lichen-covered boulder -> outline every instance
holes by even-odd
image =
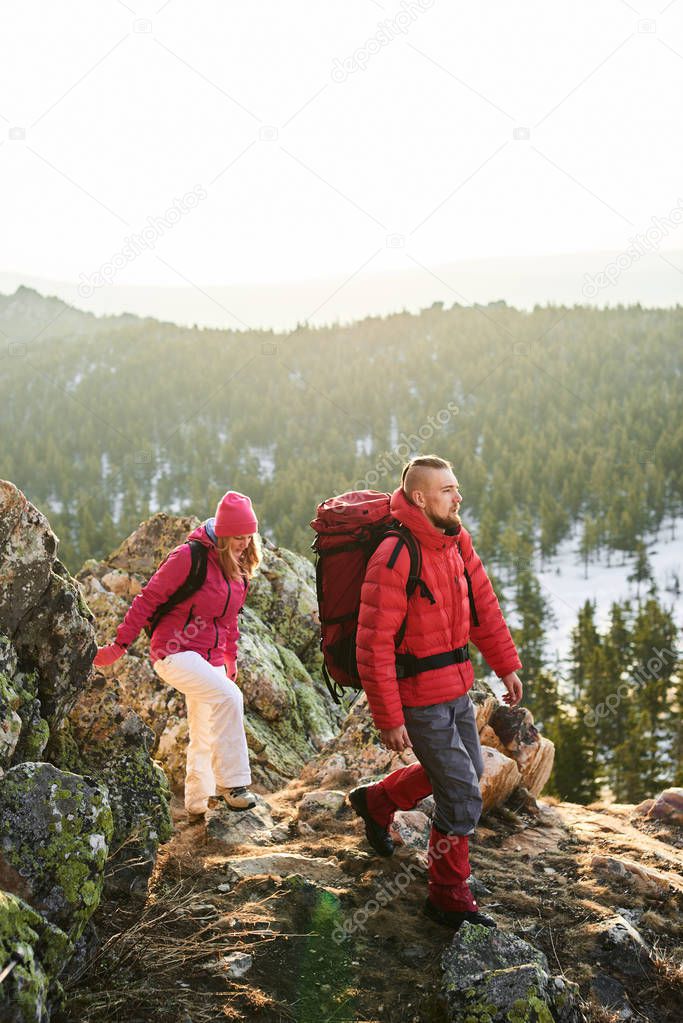
[[[10,766],[21,732],[22,720],[16,709],[20,704],[20,697],[12,686],[9,679],[4,673],[0,672],[0,768],[6,768]]]
[[[319,621],[314,567],[309,560],[291,551],[276,546],[264,538],[262,542],[263,559],[259,571],[252,581],[248,596],[248,604],[263,622],[267,622],[273,633],[275,641],[293,651],[309,670],[318,670],[322,661],[319,645]]]
[[[107,854],[113,831],[112,815],[106,790],[94,780],[62,771],[47,763],[24,763],[11,768],[0,782],[0,887],[21,897],[75,940],[81,935],[87,921],[99,903]]]
[[[0,480],[0,632],[10,640],[16,653],[20,669],[27,674],[35,671],[36,698],[40,704],[40,715],[50,727],[57,726],[69,710],[90,670],[96,649],[91,614],[84,601],[80,590],[56,556],[57,540],[46,519],[11,482]]]
[[[335,733],[332,717],[311,676],[293,652],[275,641],[269,629],[265,628],[259,617],[248,606],[241,617],[240,629],[241,633],[238,666],[245,705],[245,729],[252,754],[252,774],[267,780],[268,788],[278,787],[299,773],[302,767]]]
[[[36,670],[42,714],[51,728],[59,725],[73,705],[92,667],[92,662],[97,648],[92,624],[93,616],[84,601],[80,590],[61,563],[55,559],[48,585],[39,602],[22,620],[13,638],[20,660],[26,670]]]
[[[28,501],[23,493],[9,481],[0,480],[0,548],[2,552],[0,563],[0,619],[5,630],[12,635],[27,612],[38,604],[48,585],[57,545],[57,540],[44,515]]]
[[[0,768],[6,768],[17,762],[40,760],[48,742],[49,728],[47,721],[42,717],[40,700],[38,694],[38,672],[26,672],[18,670],[18,659],[16,651],[8,636],[0,633]]]
[[[562,978],[550,976],[547,960],[543,953],[512,933],[465,922],[460,928],[442,957],[442,986],[448,1002],[450,1019],[458,1023],[463,1020],[492,1023],[580,1023],[583,1017],[578,1006],[578,987]]]
[[[0,978],[0,1019],[5,1023],[41,1023],[48,1020],[52,1011],[61,1001],[61,987],[56,979],[74,949],[66,934],[16,895],[0,890]]]
[[[159,844],[169,839],[173,831],[169,807],[170,790],[164,773],[149,755],[155,741],[152,732],[135,712],[126,707],[117,681],[95,674],[79,697],[60,736],[59,767],[93,777],[106,786],[112,811],[114,828],[106,879],[107,888],[129,891],[145,891],[155,863]]]

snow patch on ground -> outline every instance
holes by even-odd
[[[600,631],[608,625],[611,603],[629,598],[635,603],[637,594],[636,584],[627,580],[633,569],[634,558],[629,557],[623,565],[621,553],[612,553],[610,568],[604,553],[598,561],[588,564],[587,577],[578,550],[578,535],[563,541],[556,556],[545,561],[542,571],[539,559],[534,562],[533,569],[557,619],[556,624],[548,629],[547,655],[551,661],[556,657],[565,662],[569,652],[571,630],[576,624],[580,608],[586,600],[594,600],[596,604],[596,623]],[[658,539],[653,536],[646,539],[647,553],[653,576],[658,588],[658,598],[667,608],[672,608],[677,625],[683,628],[683,592],[677,595],[670,591],[674,573],[683,584],[683,530],[674,527],[674,538],[670,524],[660,530]],[[640,597],[646,598],[649,583],[640,583]]]

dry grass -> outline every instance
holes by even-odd
[[[440,993],[440,957],[450,935],[421,916],[427,876],[418,870],[409,886],[373,917],[342,949],[329,940],[330,920],[316,923],[314,902],[322,887],[304,889],[277,878],[263,876],[242,881],[225,894],[218,891],[230,859],[240,851],[258,854],[280,851],[335,858],[345,878],[345,888],[334,889],[346,920],[417,854],[403,848],[388,862],[369,855],[361,824],[348,811],[305,834],[292,833],[283,845],[228,850],[206,840],[204,829],[179,822],[172,840],[161,851],[146,904],[136,907],[104,906],[96,917],[104,941],[95,959],[68,985],[69,1013],[55,1023],[206,1023],[222,1020],[254,1020],[260,1023],[417,1023],[443,1023],[448,1017]],[[601,835],[577,841],[570,832],[559,835],[557,844],[534,856],[514,850],[521,816],[491,815],[470,846],[474,875],[493,892],[479,901],[485,911],[489,906],[502,928],[517,932],[546,954],[552,972],[578,983],[588,1000],[581,1003],[588,1023],[615,1023],[617,1015],[598,1006],[588,992],[597,957],[605,954],[596,944],[601,922],[619,907],[646,909],[639,926],[655,950],[648,991],[623,981],[636,1011],[654,1006],[657,1023],[676,1023],[683,1018],[683,1006],[677,1007],[683,977],[673,949],[681,928],[674,899],[649,903],[628,887],[608,886],[586,871],[589,855],[602,850]],[[233,981],[215,968],[218,959],[232,949],[253,955],[253,967],[242,981]],[[268,799],[284,818],[291,813],[291,788]],[[425,957],[415,962],[404,957],[406,946],[422,945]],[[527,839],[538,824],[525,816]],[[636,860],[642,850],[630,846],[627,853]]]

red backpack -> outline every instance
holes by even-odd
[[[390,509],[391,494],[366,490],[348,492],[326,500],[317,506],[317,517],[309,523],[317,535],[310,548],[316,553],[316,581],[321,633],[320,647],[323,654],[323,677],[334,700],[340,705],[344,688],[362,690],[356,662],[356,637],[361,589],[368,561],[385,536],[396,536],[398,541],[390,559],[393,563],[404,543],[410,553],[410,570],[406,589],[408,598],[421,582],[421,546],[409,530],[392,516]],[[401,645],[406,625],[405,618],[396,637],[396,646]]]

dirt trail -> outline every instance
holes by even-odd
[[[176,832],[161,850],[147,903],[134,908],[103,904],[96,917],[101,940],[111,941],[92,969],[70,988],[68,1008],[59,1023],[207,1023],[244,1020],[275,1023],[446,1023],[447,1017],[440,993],[440,956],[450,939],[447,931],[422,917],[426,878],[424,850],[403,846],[387,861],[374,856],[350,807],[312,822],[305,835],[297,832],[290,792],[266,796],[280,825],[292,824],[285,840],[273,845],[229,848],[208,840],[203,825],[188,826],[180,806],[175,806]],[[638,916],[638,927],[650,946],[658,950],[653,975],[624,981],[638,1019],[661,1023],[681,1023],[683,1004],[675,991],[682,982],[673,962],[683,929],[675,890],[680,892],[683,834],[648,822],[631,823],[632,807],[591,808],[541,799],[535,812],[496,811],[483,817],[470,847],[473,876],[489,891],[478,896],[482,908],[546,954],[552,971],[580,984],[588,1023],[616,1023],[616,1018],[590,1001],[590,983],[596,972],[612,972],[614,966],[596,943],[601,926],[620,908]],[[317,869],[289,878],[270,873],[230,880],[230,863],[240,856],[260,856],[276,853],[316,858]],[[590,866],[593,855],[621,857],[665,874],[660,890],[644,893],[629,880],[600,877]],[[352,919],[401,876],[406,882],[387,904],[370,914],[343,945],[332,939],[341,921]],[[234,952],[251,955],[252,964],[241,980],[229,977],[224,958]]]

